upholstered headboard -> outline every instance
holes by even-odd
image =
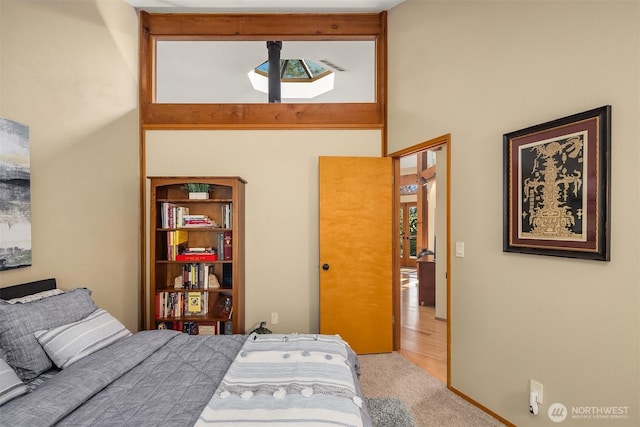
[[[7,299],[20,298],[29,295],[48,290],[56,289],[56,279],[54,278],[47,279],[20,284],[2,288],[0,288],[0,299],[9,300]]]

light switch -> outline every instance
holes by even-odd
[[[464,257],[464,242],[456,242],[456,246],[455,253],[456,257]]]

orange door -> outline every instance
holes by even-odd
[[[393,344],[392,281],[393,255],[392,247],[393,187],[392,158],[338,157],[320,157],[319,161],[320,285],[320,332],[324,334],[339,334],[358,354],[392,352]]]

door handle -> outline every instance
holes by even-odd
[[[322,269],[326,271],[329,270],[330,267],[329,264],[325,263],[322,265]]]

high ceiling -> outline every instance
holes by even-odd
[[[165,41],[163,45],[158,47],[158,74],[157,95],[161,102],[188,103],[241,103],[266,102],[266,95],[257,92],[252,87],[246,74],[267,59],[266,42],[182,42],[175,44]],[[337,72],[334,90],[311,99],[283,99],[283,102],[373,102],[375,98],[375,58],[374,43],[361,41],[336,41],[314,42],[290,41],[283,44],[282,59],[304,58],[329,63]],[[378,13],[392,8],[406,0],[124,0],[137,9],[153,13]]]
[[[139,9],[154,13],[181,13],[185,12],[194,13],[368,13],[389,10],[405,0],[124,0],[129,4]]]

